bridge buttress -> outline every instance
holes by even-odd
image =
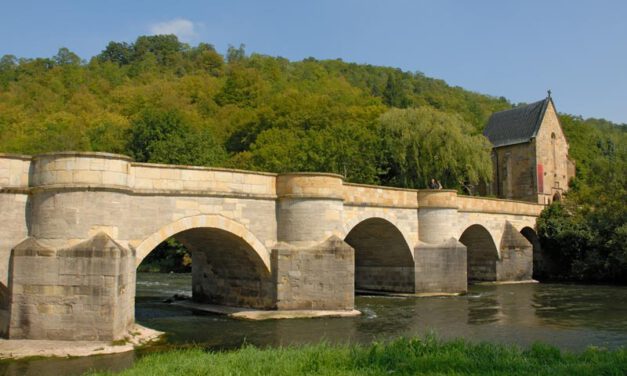
[[[466,270],[467,260],[466,247],[454,237],[457,214],[457,193],[452,190],[424,190],[418,192],[418,232],[420,241],[415,247],[414,254],[416,269],[415,275],[416,283],[416,292],[462,293],[467,291],[467,279]]]
[[[343,216],[342,177],[334,174],[300,173],[282,174],[277,177],[277,205],[278,243],[272,248],[272,264],[276,287],[277,309],[291,309],[352,310],[354,306],[354,250],[340,238],[343,227]]]

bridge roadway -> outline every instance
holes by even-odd
[[[532,203],[463,196],[452,190],[414,190],[346,183],[340,175],[320,173],[298,173],[278,174],[214,168],[137,163],[125,156],[105,153],[63,152],[31,156],[0,154],[0,333],[9,338],[80,340],[114,340],[123,337],[134,322],[136,267],[158,244],[173,236],[192,251],[193,299],[199,302],[273,310],[353,310],[355,289],[402,293],[465,293],[468,281],[528,281],[532,276],[536,220],[543,207]]]

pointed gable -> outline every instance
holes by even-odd
[[[543,100],[512,109],[494,113],[490,118],[483,133],[491,142],[494,147],[498,147],[528,142],[536,136],[547,108],[552,101],[550,97]]]

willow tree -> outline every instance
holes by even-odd
[[[458,188],[464,185],[491,180],[492,170],[490,155],[492,145],[483,135],[473,134],[475,129],[458,115],[442,112],[430,107],[422,107],[414,109],[392,109],[380,116],[378,123],[382,143],[383,159],[382,164],[387,173],[381,178],[384,184],[413,188],[425,188],[432,177],[441,181],[445,188]]]

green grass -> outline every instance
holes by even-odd
[[[231,352],[207,352],[198,348],[151,354],[138,360],[133,367],[121,373],[121,375],[316,375],[533,375],[610,375],[623,376],[627,374],[627,348],[610,351],[593,347],[581,353],[568,353],[544,344],[535,344],[528,349],[521,349],[517,347],[491,344],[474,344],[461,340],[442,342],[433,337],[423,339],[400,339],[386,343],[375,343],[371,345],[334,345],[322,344],[294,347],[260,349],[250,346]]]

